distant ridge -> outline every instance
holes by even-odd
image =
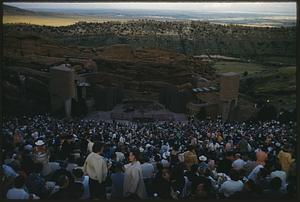
[[[122,10],[118,9],[84,9],[80,8],[76,9],[63,9],[59,8],[53,9],[45,9],[27,10],[12,6],[3,5],[4,17],[8,17],[4,23],[35,23],[43,25],[42,22],[46,23],[46,25],[52,25],[51,22],[55,22],[54,26],[60,26],[72,24],[79,21],[91,21],[95,22],[103,19],[110,20],[121,20],[144,19],[163,21],[206,21],[217,24],[233,24],[258,27],[292,27],[296,26],[296,16],[286,16],[257,13],[237,13],[215,12],[200,12],[192,11],[186,12],[177,10],[173,11],[169,10],[150,10],[126,9]],[[63,21],[63,24],[56,23]],[[28,18],[24,18],[24,16],[28,16]]]
[[[49,16],[53,17],[56,16],[61,15],[63,14],[59,14],[52,12],[34,11],[22,9],[17,7],[7,5],[3,5],[3,15],[12,16]]]
[[[36,12],[27,10],[12,6],[4,5],[3,6],[4,15],[37,15],[37,13]]]

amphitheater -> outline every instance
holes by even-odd
[[[111,111],[110,118],[115,119],[128,119],[132,120],[137,118],[170,120],[174,119],[174,114],[196,114],[203,110],[212,118],[222,115],[225,121],[238,104],[239,80],[239,75],[234,73],[216,74],[209,57],[184,55],[172,51],[152,48],[135,48],[125,44],[119,44],[95,49],[84,47],[64,47],[44,39],[25,36],[17,37],[10,35],[5,44],[6,51],[4,56],[5,68],[7,70],[5,78],[12,78],[4,82],[4,89],[12,95],[7,99],[19,100],[31,98],[36,100],[36,104],[32,104],[32,110],[44,104],[46,108],[50,108],[53,113],[63,112],[67,117],[71,116],[73,109],[80,105],[84,104],[88,114],[98,111],[103,112]],[[138,110],[128,113],[120,111],[118,105],[125,106],[129,102],[139,104],[144,102],[153,103],[157,106],[161,106],[161,109],[149,110],[142,113]],[[24,89],[21,94],[15,88]]]

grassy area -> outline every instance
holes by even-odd
[[[217,72],[218,73],[231,72],[235,72],[243,74],[246,70],[250,76],[251,73],[252,74],[259,72],[260,72],[266,68],[263,65],[251,63],[234,62],[224,61],[219,61],[215,63],[214,68],[216,68]]]
[[[289,91],[292,87],[296,85],[296,68],[295,66],[292,66],[288,67],[282,67],[277,69],[271,70],[270,71],[260,75],[261,78],[258,86],[256,86],[256,92],[259,93],[275,92],[282,91]]]
[[[278,69],[279,73],[287,76],[296,76],[296,67],[294,66],[291,66],[287,67],[283,67]]]
[[[266,57],[264,57],[263,61],[266,62],[270,62],[280,64],[288,64],[295,65],[296,63],[296,57],[289,57],[271,56],[273,57],[268,56]]]
[[[290,108],[295,108],[296,104],[296,66],[289,66],[287,67],[275,68],[271,68],[267,71],[263,71],[258,74],[253,75],[245,78],[245,80],[240,82],[243,87],[242,91],[253,92],[252,96],[258,99],[266,100],[270,100],[270,103],[274,105],[278,109],[285,108],[289,109]],[[251,82],[247,82],[247,78],[251,78]]]
[[[272,95],[267,98],[271,101],[269,102],[278,108],[277,109],[285,108],[286,109],[292,109],[296,107],[296,93],[294,94],[288,95],[274,96],[276,95],[272,96]]]

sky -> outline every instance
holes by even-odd
[[[283,14],[296,15],[296,2],[285,2],[263,3],[256,2],[248,3],[250,2],[238,3],[199,3],[182,3],[152,2],[148,3],[138,2],[127,2],[125,3],[5,3],[3,4],[14,6],[25,9],[89,9],[133,9],[166,10],[191,11],[203,11],[212,12],[216,11],[241,12],[251,12],[274,13],[279,13]]]

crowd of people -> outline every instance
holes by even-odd
[[[123,122],[77,119],[60,119],[47,115],[24,116],[16,118],[4,118],[2,133],[2,152],[3,158],[1,174],[2,189],[2,197],[9,199],[143,199],[151,198],[164,199],[221,199],[225,198],[248,199],[268,198],[275,199],[296,197],[296,122],[284,124],[277,121],[255,122],[223,122],[219,119],[202,121],[191,118],[185,122]]]

